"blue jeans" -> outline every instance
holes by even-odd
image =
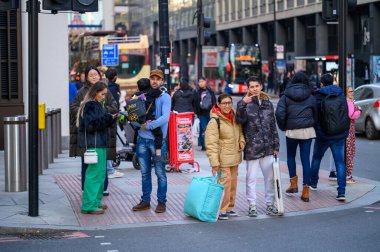
[[[199,136],[198,140],[203,149],[205,146],[205,139],[204,141],[205,130],[207,125],[210,120],[210,116],[206,116],[200,115],[199,116],[200,125]]]
[[[142,176],[142,192],[143,194],[141,198],[143,202],[150,202],[150,198],[152,190],[152,185],[151,170],[152,166],[151,163],[155,157],[155,153],[154,140],[138,137],[136,151],[137,156],[141,169],[140,169]],[[158,187],[157,190],[157,194],[158,202],[162,203],[166,203],[167,184],[167,180],[165,168],[165,162],[160,162],[154,161],[154,165],[155,173],[157,177],[157,183]],[[166,140],[164,139],[161,151],[162,153],[162,157],[166,158]]]
[[[311,166],[311,185],[317,186],[318,181],[319,177],[318,175],[321,161],[327,149],[330,148],[333,156],[336,168],[337,173],[337,177],[338,189],[337,187],[338,194],[345,194],[346,180],[346,166],[344,157],[345,145],[345,139],[328,141],[324,142],[320,141],[317,139],[314,145],[314,151]]]
[[[88,165],[84,163],[84,159],[85,158],[81,157],[81,188],[83,192],[84,188],[85,178],[86,171],[88,167]],[[104,191],[107,191],[108,187],[108,179],[107,172],[106,170],[106,174],[104,182]]]
[[[112,164],[114,162],[111,160],[107,160],[107,174],[110,175],[115,173],[115,170]]]
[[[287,162],[289,173],[290,178],[297,176],[296,171],[296,164],[295,160],[297,148],[298,144],[300,147],[300,155],[303,171],[303,185],[310,185],[310,151],[311,147],[312,139],[304,139],[306,140],[288,138],[287,136],[286,140],[287,154]]]

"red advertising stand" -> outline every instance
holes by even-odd
[[[194,160],[194,152],[193,137],[192,124],[193,112],[182,113],[170,112],[169,131],[170,165],[171,170],[179,171],[180,166],[185,163],[191,164],[194,169],[195,163],[197,166],[197,171],[200,172],[200,166],[198,162]]]

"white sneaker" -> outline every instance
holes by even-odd
[[[248,216],[253,217],[257,217],[258,213],[257,214],[257,209],[255,205],[250,205],[249,207]]]
[[[124,173],[117,171],[116,171],[112,174],[108,175],[109,180],[110,179],[115,178],[119,178],[124,176]]]

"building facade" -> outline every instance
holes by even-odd
[[[4,149],[3,118],[9,116],[28,114],[28,99],[31,92],[28,88],[28,55],[29,51],[28,34],[28,14],[26,11],[26,4],[27,0],[20,0],[20,9],[9,11],[0,11],[0,150]],[[68,27],[70,14],[62,13],[50,16],[48,11],[42,10],[43,14],[38,15],[39,43],[38,53],[39,61],[39,88],[38,92],[39,98],[39,103],[45,103],[47,108],[61,108],[62,130],[62,140],[63,148],[68,148],[69,142],[69,42],[69,31]],[[100,21],[103,29],[114,30],[113,0],[99,0],[99,4],[102,17]]]
[[[322,18],[321,12],[323,0],[203,0],[203,11],[206,16],[212,17],[215,22],[215,26],[213,26],[211,39],[207,45],[227,47],[230,43],[260,44],[263,60],[271,67],[275,53],[275,44],[284,46],[284,58],[288,67],[305,70],[310,74],[316,74],[314,65],[328,56],[332,59],[337,59],[338,51],[338,24],[328,24]],[[380,31],[376,26],[380,20],[380,2],[373,0],[358,0],[356,9],[349,13],[347,29],[347,50],[349,57],[354,59],[355,83],[361,83],[365,64],[369,66],[370,71],[374,70],[374,62],[380,54]],[[170,37],[172,45],[172,62],[180,65],[184,69],[195,61],[196,41],[197,37],[196,30],[196,19],[193,23],[193,18],[198,0],[170,0],[169,5]],[[119,5],[128,5],[130,15],[127,21],[130,32],[144,33],[150,36],[152,59],[152,65],[155,65],[155,59],[159,53],[158,48],[159,37],[158,32],[158,1],[140,0],[119,0]],[[313,58],[316,62],[311,62]],[[189,72],[185,70],[183,74]]]

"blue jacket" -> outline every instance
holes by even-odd
[[[321,103],[324,97],[328,95],[333,94],[340,97],[343,100],[344,104],[347,104],[346,98],[344,94],[343,95],[343,91],[339,86],[333,85],[328,85],[330,86],[325,86],[319,89],[316,93],[317,106],[318,114],[318,118],[319,118],[315,128],[316,130],[317,139],[321,141],[339,140],[347,138],[349,132],[348,130],[343,133],[342,133],[335,135],[328,135],[324,133],[322,128],[320,124],[321,112]]]
[[[83,110],[83,118],[81,115],[79,119],[78,138],[78,143],[79,147],[84,148],[86,147],[109,148],[108,129],[112,125],[113,121],[112,115],[106,112],[102,104],[98,102],[92,101],[88,101]]]
[[[317,112],[316,101],[312,93],[311,88],[307,85],[301,83],[299,84],[291,84],[287,86],[285,90],[283,95],[278,103],[276,111],[276,117],[277,123],[280,129],[284,131],[286,130],[299,129],[305,128],[314,127],[317,121]]]
[[[168,124],[170,115],[171,107],[171,99],[170,95],[165,92],[160,96],[161,97],[156,98],[155,105],[155,115],[156,119],[152,122],[146,123],[147,130],[140,129],[138,132],[138,135],[143,138],[148,139],[154,140],[155,139],[153,134],[152,134],[151,130],[156,128],[160,126],[163,134],[163,138],[165,139],[167,134],[168,128]]]
[[[71,82],[69,82],[69,105],[71,105],[74,99],[74,98],[78,91],[75,85]]]

